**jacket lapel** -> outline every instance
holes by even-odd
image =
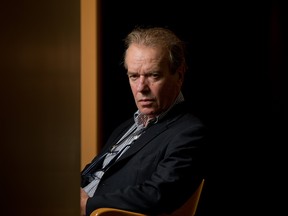
[[[132,155],[139,151],[152,140],[157,136],[162,133],[170,127],[170,125],[182,116],[183,107],[179,105],[174,108],[176,109],[171,110],[171,113],[165,117],[165,118],[156,124],[152,125],[147,129],[145,133],[140,136],[135,142],[115,163],[119,162]]]

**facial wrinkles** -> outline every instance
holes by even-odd
[[[129,67],[130,65],[129,70],[134,73],[137,73],[139,77],[138,78],[137,82],[136,82],[131,85],[137,85],[133,87],[136,87],[137,93],[146,95],[149,91],[152,86],[153,86],[153,82],[149,76],[152,72],[154,72],[158,71],[159,59],[149,58],[145,57],[147,56],[140,55],[135,57],[135,61],[131,61]]]
[[[141,58],[135,58],[134,62],[132,62],[131,67],[131,71],[137,72],[140,75],[145,75],[147,73],[155,71],[158,69],[159,61],[159,59],[147,58],[143,57]]]
[[[161,52],[159,50],[139,45],[133,44],[128,49],[127,56],[128,70],[134,72],[142,73],[144,72],[148,72],[155,67],[159,65],[162,58]]]
[[[149,93],[153,92],[153,88],[155,85],[157,89],[157,87],[161,82],[161,80],[153,80],[151,73],[158,72],[158,64],[159,66],[158,60],[151,59],[147,59],[141,64],[139,64],[139,67],[137,71],[138,71],[139,79],[137,83],[137,88],[138,92],[145,95],[145,94]]]
[[[169,84],[170,81],[174,82],[169,78],[162,74],[163,78],[157,79],[149,78],[149,74],[152,74],[152,72],[167,72],[169,69],[163,57],[163,52],[160,50],[134,45],[129,48],[127,55],[126,62],[128,67],[128,71],[132,74],[136,74],[139,76],[136,82],[132,81],[130,82],[132,91],[135,99],[136,103],[139,103],[139,100],[147,100],[153,102],[149,105],[144,105],[141,101],[138,107],[147,113],[154,114],[152,113],[157,113],[167,106],[167,102],[170,101],[167,97],[174,97],[168,92],[171,87],[172,83]]]

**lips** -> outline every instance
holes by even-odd
[[[147,106],[152,104],[153,102],[153,100],[151,99],[140,99],[142,100],[137,100],[139,101],[137,102],[143,106]]]

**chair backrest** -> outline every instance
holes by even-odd
[[[171,214],[166,216],[193,216],[197,213],[196,212],[200,198],[204,184],[204,181],[206,180],[203,179],[197,189],[194,193],[181,207]]]
[[[177,210],[171,214],[167,215],[167,214],[160,216],[195,216],[199,201],[202,191],[204,183],[204,178],[197,189],[191,197]],[[110,208],[100,208],[95,210],[89,215],[92,216],[149,216],[144,214],[129,211],[125,210]]]

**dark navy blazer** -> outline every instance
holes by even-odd
[[[93,197],[89,198],[87,202],[86,215],[89,216],[93,210],[102,207],[110,207],[129,210],[153,215],[164,213],[170,213],[181,206],[191,195],[199,184],[203,176],[204,153],[205,135],[203,123],[189,111],[184,101],[174,107],[167,115],[156,124],[149,127],[144,134],[140,136],[122,156],[107,170],[103,176]],[[91,168],[91,163],[96,160],[114,144],[118,141],[123,134],[131,127],[134,122],[132,117],[114,130],[101,152],[83,169],[81,185],[83,188],[87,183],[86,178],[93,169],[88,172],[86,171]]]

